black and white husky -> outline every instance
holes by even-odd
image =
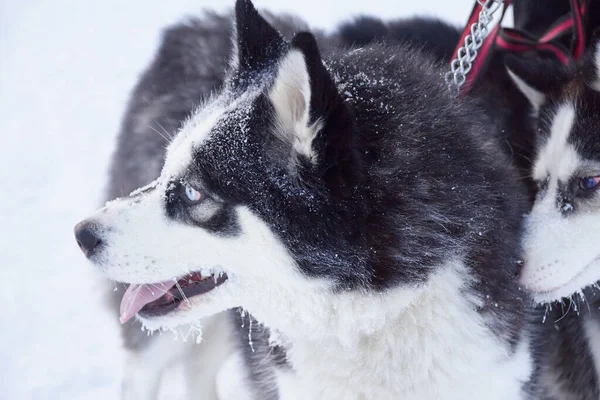
[[[451,99],[432,60],[410,49],[376,45],[331,56],[323,63],[313,35],[299,32],[289,43],[256,12],[249,0],[236,3],[234,51],[223,88],[194,113],[170,145],[160,177],[151,184],[109,204],[76,227],[76,237],[83,252],[113,280],[129,283],[138,316],[149,329],[190,322],[241,306],[271,331],[271,339],[282,358],[272,382],[281,398],[525,399],[524,387],[532,371],[523,300],[516,284],[522,212],[526,210],[523,189],[493,140],[493,128],[473,103]]]
[[[600,148],[600,49],[596,43],[579,65],[567,68],[543,61],[508,60],[509,72],[517,86],[530,101],[533,111],[532,120],[537,136],[532,176],[539,188],[533,208],[526,221],[524,239],[524,264],[521,274],[521,282],[530,291],[537,302],[548,307],[545,319],[547,325],[541,345],[541,378],[549,399],[595,400],[600,398],[599,374],[600,370],[600,294],[597,290],[600,273]]]
[[[231,47],[231,16],[207,12],[201,17],[188,19],[165,30],[159,49],[132,92],[124,117],[111,167],[108,189],[108,200],[114,199],[156,179],[160,174],[166,146],[198,104],[222,85]],[[195,345],[198,325],[177,327],[178,340],[174,341],[172,335],[148,335],[135,320],[125,321],[122,327],[123,344],[128,353],[122,398],[126,400],[148,400],[156,398],[163,373],[174,365],[184,364],[187,391],[192,399],[201,391],[204,399],[217,398],[216,377],[235,342],[229,336],[231,319],[222,314],[201,321],[203,345]],[[424,50],[440,61],[448,60],[460,35],[459,30],[434,19],[412,18],[384,22],[372,17],[360,17],[344,24],[330,36],[317,32],[320,49],[327,52],[334,48],[364,45],[377,41],[397,43],[407,42]],[[269,356],[277,353],[261,336],[261,326],[248,320],[234,322],[249,332],[242,337],[239,347],[251,357],[264,357],[263,348]],[[307,30],[308,26],[298,18],[266,13],[266,18],[288,39],[296,32]],[[239,394],[239,388],[232,385],[231,368],[223,368],[223,374],[227,377],[221,389]],[[120,284],[110,297],[112,308],[118,310],[125,291]],[[235,364],[238,357],[234,356],[226,365],[239,369]],[[233,313],[234,318],[251,318],[246,314]],[[244,339],[248,334],[252,339],[252,346]],[[272,371],[262,370],[261,375]],[[253,368],[252,374],[259,373]]]

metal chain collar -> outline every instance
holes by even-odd
[[[467,74],[471,69],[473,63],[478,55],[478,51],[482,45],[489,31],[488,27],[493,20],[494,13],[503,6],[505,0],[476,0],[482,7],[478,17],[478,21],[472,24],[470,30],[471,33],[465,37],[464,45],[458,49],[456,58],[451,63],[451,71],[447,72],[445,76],[445,81],[449,88],[453,93],[458,94],[461,86],[465,83]]]

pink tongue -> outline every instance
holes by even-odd
[[[126,291],[122,299],[120,307],[120,321],[122,324],[128,321],[146,305],[159,298],[162,296],[175,285],[175,281],[172,280],[150,285],[144,284],[131,284]]]

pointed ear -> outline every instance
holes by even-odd
[[[304,57],[307,72],[309,77],[311,94],[310,99],[310,115],[311,123],[315,122],[319,119],[329,117],[331,113],[338,111],[343,102],[337,90],[337,88],[331,76],[325,67],[322,60],[316,39],[310,32],[300,32],[291,40],[292,48],[302,53]]]
[[[531,58],[518,57],[514,55],[507,55],[504,60],[509,76],[521,92],[529,101],[533,107],[536,113],[544,102],[547,94],[558,90],[569,81],[573,74],[572,66],[565,66],[552,59],[546,59],[537,57]]]
[[[587,78],[589,75],[588,81],[590,82],[590,86],[596,91],[600,91],[600,28],[594,31],[589,48],[591,49],[587,57],[584,61],[584,65],[586,65],[585,72]]]
[[[335,123],[336,131],[342,131],[351,123],[344,104],[331,77],[325,68],[322,61],[316,40],[312,34],[303,32],[296,35],[292,40],[291,49],[279,63],[275,80],[269,92],[269,97],[274,108],[277,125],[276,133],[281,140],[290,144],[295,153],[304,157],[315,166],[319,161],[318,151],[327,145],[324,143],[318,144],[314,142],[320,132],[322,137],[328,135],[331,125]],[[325,142],[330,142],[330,138],[324,137]]]
[[[250,0],[237,0],[235,7],[235,19],[233,37],[233,52],[231,62],[231,66],[233,70],[242,71],[255,71],[263,68],[277,59],[286,45],[283,38],[258,12]]]
[[[537,67],[532,63],[510,55],[505,58],[505,63],[508,75],[519,90],[527,99],[531,105],[536,115],[537,115],[541,106],[545,100],[545,96],[542,90],[547,89],[547,83],[539,81],[539,77],[535,77]]]

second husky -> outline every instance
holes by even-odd
[[[576,65],[565,67],[549,61],[535,61],[512,58],[507,65],[516,84],[531,103],[533,114],[530,121],[537,132],[532,175],[539,189],[532,211],[528,215],[524,237],[524,265],[521,275],[521,284],[533,293],[534,300],[546,307],[544,336],[538,341],[541,348],[540,379],[547,399],[568,400],[597,400],[600,396],[600,299],[598,291],[600,276],[600,252],[598,245],[600,233],[600,143],[597,138],[600,127],[600,44],[597,37],[583,60]]]

